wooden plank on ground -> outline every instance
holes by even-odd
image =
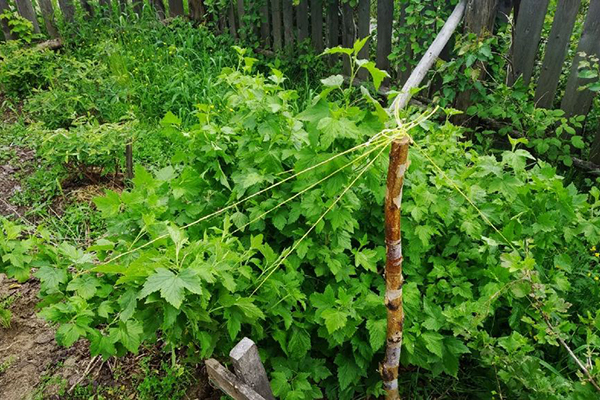
[[[168,0],[169,8],[169,13],[170,17],[173,17],[180,16],[184,15],[184,10],[183,1],[181,0]]]
[[[376,63],[378,68],[390,72],[390,66],[389,57],[392,47],[392,36],[394,3],[393,0],[378,0],[377,5],[377,44]]]
[[[285,46],[291,48],[295,42],[294,27],[294,19],[293,0],[282,0],[283,30],[284,42]]]
[[[308,38],[309,25],[308,8],[308,0],[301,0],[297,7],[297,12],[296,17],[298,32],[298,41],[301,42]]]
[[[256,344],[250,339],[245,337],[233,348],[229,354],[236,376],[267,400],[275,400],[266,372],[261,360]]]
[[[513,85],[519,77],[522,77],[525,84],[529,84],[533,73],[535,61],[538,52],[540,39],[544,21],[550,0],[522,0],[519,10],[519,16],[516,27],[512,52],[513,68],[512,74],[509,75],[509,85]]]
[[[59,35],[59,33],[55,23],[54,16],[54,8],[51,0],[38,0],[44,21],[45,25],[48,35],[52,38],[57,38]]]
[[[589,56],[595,56],[600,57],[600,0],[591,0],[587,15],[584,24],[582,34],[580,39],[567,83],[564,96],[561,105],[567,116],[571,116],[576,114],[583,115],[587,114],[590,109],[595,93],[588,90],[578,90],[590,81],[579,77],[578,74],[579,63],[583,58],[578,54],[583,52]]]
[[[555,14],[553,23],[546,46],[545,55],[535,94],[535,100],[538,107],[549,108],[553,105],[557,88],[561,75],[570,40],[581,2],[581,0],[559,0]]]
[[[37,19],[35,11],[32,4],[31,0],[15,0],[16,5],[19,13],[22,17],[28,20],[32,23],[34,32],[36,33],[40,33],[40,28]]]
[[[232,373],[214,359],[209,359],[205,361],[209,378],[212,381],[224,392],[236,400],[267,400],[239,379]]]
[[[311,18],[311,39],[313,47],[317,53],[321,53],[324,49],[324,44],[323,37],[324,39],[323,24],[323,5],[322,0],[311,0],[310,10]]]

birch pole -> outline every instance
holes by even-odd
[[[381,373],[386,394],[386,400],[399,400],[398,379],[398,372],[402,343],[404,318],[402,288],[404,281],[402,273],[401,214],[401,207],[404,178],[408,165],[408,153],[411,137],[405,136],[393,140],[389,156],[385,209],[386,273],[385,271],[386,284],[385,303],[387,310],[387,322],[386,351],[385,358],[381,366]],[[404,85],[400,94],[395,98],[390,110],[400,126],[399,111],[407,105],[412,95],[411,91],[418,87],[458,26],[465,12],[466,0],[461,0],[456,6],[446,23]]]
[[[402,272],[402,264],[403,260],[401,238],[401,205],[404,180],[408,159],[409,138],[405,137],[392,142],[389,158],[389,163],[385,204],[385,231],[386,253],[386,284],[385,303],[387,310],[387,327],[386,354],[381,370],[387,400],[399,400],[398,383],[398,372],[402,341],[404,318],[402,288],[404,282]]]

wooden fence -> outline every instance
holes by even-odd
[[[68,24],[76,24],[76,13],[85,18],[99,12],[104,15],[133,12],[140,14],[145,7],[154,9],[158,18],[186,15],[197,21],[210,21],[222,32],[227,32],[239,39],[251,34],[259,36],[262,49],[277,51],[303,41],[308,41],[317,52],[339,45],[351,46],[357,38],[373,35],[361,53],[364,58],[373,54],[379,68],[389,71],[396,86],[401,86],[411,70],[400,72],[397,65],[391,65],[389,56],[401,40],[395,32],[405,23],[407,2],[399,4],[391,0],[355,0],[355,7],[347,0],[300,0],[296,6],[293,0],[232,0],[219,10],[208,9],[203,0],[144,0],[133,0],[131,5],[125,0],[80,0],[78,5],[72,0],[9,0],[0,0],[0,13],[6,9],[17,10],[21,16],[31,21],[36,32],[44,31],[49,37],[57,37],[56,18],[60,18]],[[577,53],[600,56],[600,0],[558,0],[551,31],[543,38],[543,25],[549,11],[549,0],[467,0],[465,31],[485,36],[499,23],[513,21],[513,47],[510,56],[512,69],[507,82],[512,85],[519,79],[534,86],[537,106],[547,108],[561,107],[568,116],[589,113],[595,93],[580,89],[587,81],[579,77],[578,65],[583,56],[576,54],[569,70],[565,68],[569,48],[577,41]],[[456,4],[456,0],[435,11],[447,16]],[[581,34],[572,34],[578,18],[584,21]],[[467,92],[458,106],[464,109],[470,102]],[[7,39],[12,37],[4,20],[1,26]],[[600,164],[600,133],[598,137],[598,152],[592,158]],[[567,79],[563,90],[559,90],[560,79]],[[258,13],[260,18],[251,18]]]

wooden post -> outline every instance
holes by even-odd
[[[574,26],[580,6],[582,0],[559,0],[555,14],[553,24],[549,35],[542,67],[535,94],[535,102],[538,107],[547,108],[552,107],[557,88],[560,78],[565,58]]]
[[[54,20],[54,8],[51,0],[40,0],[38,1],[41,10],[45,25],[48,35],[52,38],[59,38],[59,33]]]
[[[271,0],[272,29],[273,31],[273,47],[276,51],[282,49],[282,23],[281,4],[281,0]]]
[[[404,314],[402,300],[402,287],[404,282],[402,273],[401,212],[402,193],[405,173],[408,167],[408,151],[410,140],[407,136],[393,141],[390,151],[385,206],[386,276],[386,286],[385,303],[387,310],[387,329],[385,358],[381,366],[381,373],[386,394],[386,400],[399,400],[398,383],[398,371],[402,345]],[[466,7],[466,0],[460,0],[438,35],[428,49],[392,104],[391,109],[394,114],[407,105],[411,95],[411,90],[418,87],[460,23]]]
[[[595,93],[588,90],[579,91],[579,88],[590,81],[578,77],[579,62],[583,59],[578,53],[583,52],[590,56],[600,56],[600,0],[592,0],[584,23],[583,30],[572,65],[569,78],[568,78],[564,96],[560,107],[565,111],[567,118],[576,114],[585,115],[589,111]]]
[[[266,372],[259,355],[257,347],[253,341],[245,337],[232,349],[229,355],[233,365],[236,376],[267,400],[275,400],[270,385]]]
[[[323,24],[323,13],[322,0],[311,0],[310,10],[311,18],[311,38],[313,47],[317,53],[322,53],[324,49],[324,44],[323,37],[324,39]]]
[[[31,0],[15,0],[16,5],[19,13],[22,17],[28,20],[32,23],[34,33],[40,33],[40,30],[35,11],[32,4]]]
[[[126,178],[130,180],[134,178],[133,171],[133,160],[132,147],[132,143],[128,143],[126,146],[126,174]]]
[[[523,0],[520,5],[519,12],[519,17],[516,24],[516,30],[514,35],[513,52],[512,56],[513,62],[513,69],[512,74],[509,74],[509,85],[513,85],[520,76],[523,76],[523,80],[525,84],[529,84],[533,73],[535,59],[538,51],[541,34],[545,17],[549,4],[549,0]]]
[[[221,390],[236,400],[267,400],[246,384],[214,359],[207,359],[205,362],[209,379],[213,381]]]
[[[385,204],[385,231],[386,253],[386,268],[385,272],[386,282],[385,304],[387,309],[387,328],[386,353],[384,361],[381,367],[381,373],[386,394],[386,400],[399,400],[398,383],[398,372],[403,333],[403,325],[404,319],[402,289],[403,284],[402,265],[403,260],[401,238],[401,207],[404,176],[408,166],[408,158],[409,138],[405,137],[392,142],[389,158],[389,163]]]
[[[8,24],[8,21],[4,19],[0,19],[0,26],[4,34],[5,41],[7,41],[13,39],[10,28]],[[7,0],[0,0],[0,14],[4,13],[4,11],[9,10],[9,8]]]

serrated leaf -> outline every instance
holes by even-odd
[[[148,277],[138,297],[139,299],[144,298],[154,292],[159,291],[162,298],[174,307],[179,309],[184,297],[184,287],[193,293],[201,294],[201,285],[200,280],[195,271],[191,269],[186,269],[178,275],[167,269],[162,267],[156,269],[155,273]]]
[[[384,318],[380,320],[367,320],[366,325],[367,329],[369,332],[369,342],[374,352],[382,348],[385,344],[387,332],[387,322]]]
[[[346,326],[347,318],[347,314],[343,311],[332,308],[326,310],[320,315],[324,318],[326,327],[330,334]]]

